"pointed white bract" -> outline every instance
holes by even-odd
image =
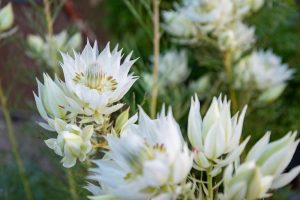
[[[93,47],[88,42],[81,54],[74,52],[74,58],[66,54],[62,53],[63,61],[61,64],[63,70],[66,86],[69,91],[73,93],[95,113],[109,114],[121,108],[122,104],[113,105],[125,95],[136,80],[136,77],[128,73],[135,60],[130,60],[131,54],[128,55],[122,63],[122,50],[118,50],[118,45],[111,53],[109,43],[99,55],[96,41]]]
[[[108,195],[116,197],[120,199],[136,200],[149,199],[175,199],[181,190],[181,184],[184,184],[192,166],[193,158],[188,148],[183,139],[178,125],[174,119],[171,112],[166,115],[163,110],[157,119],[151,120],[140,107],[138,124],[130,124],[121,133],[119,138],[116,134],[111,134],[107,136],[107,140],[110,147],[110,150],[102,160],[95,161],[97,168],[91,169],[92,175],[88,178],[100,183],[98,188],[90,184],[87,188],[95,195],[91,199]]]
[[[45,140],[46,145],[50,148],[54,150],[57,155],[64,157],[61,161],[64,167],[68,168],[73,167],[76,163],[77,158],[81,162],[86,160],[87,156],[92,150],[91,138],[93,134],[94,130],[92,125],[89,125],[82,129],[74,124],[68,124],[64,121],[57,118],[54,120],[55,130],[58,133],[57,138],[53,138]]]
[[[297,133],[295,131],[294,133],[290,132],[287,135],[280,139],[272,142],[270,142],[270,133],[266,133],[264,137],[257,142],[252,148],[246,157],[246,161],[252,161],[256,162],[258,166],[260,166],[262,174],[274,177],[274,181],[272,183],[272,188],[276,189],[284,186],[294,179],[300,172],[300,166],[294,169],[287,173],[282,174],[287,167],[291,160],[299,143],[299,139],[296,140]]]
[[[247,139],[240,145],[240,141],[243,123],[246,110],[246,106],[243,110],[240,115],[236,114],[231,118],[230,103],[225,97],[223,101],[221,94],[218,99],[214,98],[206,114],[203,119],[200,115],[200,104],[196,95],[194,99],[192,98],[190,111],[188,121],[188,138],[194,150],[195,158],[196,168],[203,171],[214,166],[214,170],[218,171],[222,167],[227,165],[238,159],[244,149],[248,139]]]
[[[263,101],[271,101],[277,98],[283,91],[288,80],[291,79],[294,70],[288,68],[288,65],[282,63],[281,58],[272,53],[270,50],[266,51],[259,50],[261,51],[255,51],[251,54],[240,61],[235,68],[235,87],[239,89],[247,89],[250,84],[252,88],[258,90],[262,92],[260,99]]]
[[[261,172],[260,168],[256,166],[254,162],[246,162],[238,167],[235,171],[233,165],[229,165],[226,169],[223,176],[224,180],[224,193],[219,195],[221,200],[244,200],[242,199],[252,200],[264,198],[270,196],[266,193],[270,188],[273,179],[272,176],[265,175]]]

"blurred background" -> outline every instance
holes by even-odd
[[[0,199],[24,199],[25,192],[17,163],[15,157],[16,146],[20,159],[24,165],[24,172],[34,199],[86,199],[88,192],[84,189],[86,170],[78,165],[70,171],[66,171],[62,166],[57,155],[44,144],[44,140],[51,134],[39,127],[35,122],[40,120],[33,97],[33,91],[37,91],[36,78],[41,80],[44,72],[60,75],[59,68],[60,55],[55,53],[48,55],[56,57],[51,62],[47,62],[46,45],[42,40],[47,41],[48,35],[61,35],[50,41],[58,45],[65,44],[59,49],[66,52],[73,48],[80,50],[85,43],[87,38],[91,41],[97,40],[101,49],[110,40],[112,49],[117,44],[124,49],[125,55],[133,50],[133,58],[140,58],[131,70],[140,78],[126,96],[125,101],[131,108],[131,112],[135,113],[137,105],[141,105],[147,110],[150,106],[150,88],[148,76],[152,71],[153,34],[151,12],[151,4],[149,0],[49,0],[48,12],[43,0],[1,0],[1,8],[10,3],[13,9],[14,19],[12,27],[8,30],[8,34],[0,38],[0,82],[1,86],[0,135]],[[273,139],[279,138],[291,130],[300,130],[300,0],[271,0],[260,11],[246,19],[247,23],[256,27],[255,33],[257,38],[256,49],[271,49],[282,58],[283,62],[289,65],[295,72],[287,87],[279,98],[267,104],[253,103],[247,112],[243,132],[244,137],[251,134],[251,142],[255,143],[267,130],[271,130]],[[158,109],[164,103],[172,106],[176,119],[181,122],[182,127],[186,127],[187,115],[190,103],[190,97],[196,92],[200,98],[204,109],[213,96],[228,92],[226,88],[222,82],[216,81],[223,68],[221,53],[214,47],[205,43],[195,47],[186,46],[173,42],[169,35],[162,30],[161,35],[161,53],[171,49],[185,48],[187,52],[189,73],[186,77],[181,77],[179,84],[162,83],[158,93]],[[280,191],[270,199],[300,199],[297,195],[300,191],[299,180],[295,180],[292,185]],[[173,0],[161,0],[161,10],[170,10],[177,1]],[[297,165],[300,161],[300,154],[298,151],[291,165]],[[15,145],[11,137],[12,131],[16,139]],[[75,191],[70,190],[70,185],[76,185]],[[7,115],[11,119],[12,124],[7,123]],[[73,176],[73,180],[68,179],[69,173]],[[167,78],[161,77],[162,81]]]

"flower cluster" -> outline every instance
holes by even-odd
[[[241,60],[239,62],[234,69],[236,78],[235,81],[235,87],[238,89],[249,89],[250,85],[252,90],[258,90],[262,92],[260,95],[259,100],[266,102],[272,101],[278,97],[283,91],[286,85],[286,81],[290,79],[294,71],[290,69],[288,69],[288,65],[282,63],[281,59],[275,55],[270,51],[255,51]]]
[[[39,60],[44,63],[48,66],[52,68],[54,68],[58,67],[59,56],[58,51],[65,52],[72,50],[78,50],[81,46],[82,41],[81,40],[81,35],[80,33],[76,33],[72,35],[68,35],[67,31],[63,31],[58,34],[52,36],[46,35],[44,39],[37,35],[30,35],[27,37],[27,41],[29,48],[28,47],[28,52],[29,56],[35,59]]]
[[[250,49],[255,41],[254,28],[246,25],[241,21],[248,15],[260,9],[263,6],[264,0],[251,0],[247,1],[235,0],[183,0],[181,7],[177,5],[175,11],[165,11],[163,14],[165,22],[164,27],[166,31],[186,42],[196,43],[201,41],[202,38],[209,37],[216,41],[221,51],[228,51],[235,52],[234,57],[237,59],[245,52]]]
[[[109,132],[111,124],[110,114],[122,108],[123,104],[118,102],[126,93],[130,88],[137,78],[132,75],[128,75],[129,71],[135,60],[130,60],[131,54],[126,57],[122,63],[122,53],[117,47],[111,52],[108,44],[104,50],[99,54],[96,41],[93,47],[88,42],[81,54],[75,52],[73,57],[66,54],[62,53],[63,61],[61,64],[64,76],[64,82],[56,77],[54,81],[46,74],[44,74],[44,85],[38,80],[38,95],[34,94],[38,111],[46,123],[41,122],[40,125],[48,130],[55,131],[58,133],[57,139],[51,139],[46,141],[47,145],[54,150],[59,155],[64,157],[62,161],[66,167],[74,166],[77,158],[81,161],[85,160],[87,155],[92,151],[92,143],[97,143],[101,140],[100,136]]]

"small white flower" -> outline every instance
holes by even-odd
[[[94,174],[88,178],[99,182],[100,187],[89,185],[87,188],[94,193],[94,198],[104,196],[113,196],[122,199],[134,200],[153,199],[175,199],[182,185],[185,181],[191,169],[193,159],[183,139],[178,125],[174,119],[170,111],[166,117],[163,111],[157,119],[152,120],[140,109],[138,125],[132,124],[128,125],[121,133],[120,138],[114,134],[107,135],[107,140],[110,147],[110,150],[102,160],[95,161],[97,168],[91,170]]]
[[[11,3],[8,3],[7,5],[0,10],[0,32],[2,32],[8,29],[12,26],[14,20],[14,16],[12,7]]]
[[[270,138],[270,134],[269,132],[253,146],[247,156],[246,161],[252,161],[256,162],[258,166],[260,166],[263,175],[273,176],[274,180],[272,183],[272,188],[276,189],[284,186],[290,182],[299,174],[300,170],[300,165],[287,173],[282,174],[290,162],[292,158],[299,143],[299,139],[295,141],[297,134],[296,132],[292,133],[288,133],[285,137],[273,142],[269,142]]]
[[[122,50],[118,51],[118,46],[110,53],[109,44],[99,55],[96,41],[93,48],[90,44],[89,41],[81,54],[74,52],[74,57],[72,57],[63,53],[62,55],[63,59],[63,63],[61,64],[63,71],[67,90],[74,94],[84,103],[87,108],[91,110],[91,114],[96,113],[105,114],[109,114],[121,108],[122,104],[113,105],[125,95],[136,80],[136,78],[132,74],[128,75],[130,69],[135,60],[130,60],[131,54],[128,55],[123,62],[121,62],[122,56]]]
[[[73,167],[76,163],[77,158],[82,162],[86,160],[87,156],[92,150],[91,138],[93,133],[93,126],[89,125],[82,129],[77,126],[73,124],[68,124],[64,121],[60,119],[56,118],[54,123],[55,125],[55,129],[58,134],[57,138],[52,138],[44,141],[47,146],[55,151],[55,153],[63,157],[61,161],[64,167],[68,168]]]
[[[58,65],[59,56],[58,52],[60,51],[65,52],[70,52],[70,51],[79,49],[81,45],[81,35],[80,33],[76,33],[71,36],[68,35],[66,31],[63,31],[59,33],[59,34],[51,36],[46,36],[46,38],[44,39],[37,35],[29,35],[27,38],[27,44],[28,42],[30,52],[28,52],[30,56],[37,59],[41,59],[44,62],[49,66],[54,68],[59,66]]]
[[[256,166],[254,162],[246,162],[240,166],[233,172],[234,169],[232,165],[229,165],[226,169],[224,173],[224,193],[219,195],[221,200],[240,200],[244,199],[251,200],[259,199],[268,197],[267,191],[269,190],[273,179],[272,176],[267,176],[262,174],[259,167]]]
[[[192,38],[196,36],[197,32],[197,30],[193,22],[187,18],[181,10],[178,10],[174,11],[167,11],[163,12],[164,23],[163,28],[170,34],[177,37]]]
[[[248,139],[247,139],[241,144],[239,144],[242,131],[243,122],[246,110],[246,106],[238,118],[238,113],[231,117],[230,106],[230,102],[225,99],[223,101],[221,96],[213,99],[212,103],[202,121],[200,114],[200,104],[196,95],[194,100],[192,99],[188,122],[188,138],[191,143],[195,153],[195,161],[199,170],[206,170],[212,167],[217,171],[221,168],[231,163],[237,159],[244,149]]]
[[[250,49],[255,42],[256,41],[255,36],[255,29],[254,27],[250,27],[241,22],[237,22],[231,26],[229,26],[225,29],[221,31],[220,31],[215,34],[218,39],[218,42],[220,50],[225,51],[229,51],[234,53],[234,58],[237,59],[245,52]]]
[[[288,65],[282,63],[281,58],[272,53],[272,51],[255,51],[251,54],[240,61],[234,69],[235,73],[235,87],[238,89],[248,89],[251,85],[252,89],[256,89],[264,92],[272,88],[279,87],[285,87],[286,83],[291,77],[294,71],[288,68]],[[272,99],[277,98],[273,95],[269,94],[272,98]],[[281,94],[273,90],[272,91],[277,93],[277,97]],[[283,89],[279,90],[283,92]]]

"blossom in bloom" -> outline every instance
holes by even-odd
[[[91,199],[106,197],[113,197],[121,199],[135,200],[152,199],[175,199],[182,189],[181,185],[185,182],[192,166],[193,158],[182,136],[178,125],[174,119],[170,110],[166,116],[163,110],[157,119],[151,120],[140,107],[138,124],[130,124],[120,133],[120,137],[113,133],[106,137],[109,145],[110,149],[102,160],[95,161],[97,167],[91,170],[92,174],[89,178],[98,182],[100,186],[96,186],[91,184],[86,187],[95,195]]]
[[[244,58],[236,65],[234,69],[235,73],[235,87],[238,89],[248,89],[250,85],[254,89],[267,93],[264,98],[266,101],[275,99],[281,94],[284,89],[286,85],[286,81],[290,80],[294,71],[288,68],[288,64],[282,64],[281,58],[272,53],[269,49],[268,51],[255,51],[248,56]]]
[[[284,137],[276,141],[270,142],[270,133],[266,133],[264,137],[257,142],[252,148],[246,157],[246,161],[252,161],[256,162],[261,169],[263,175],[275,177],[272,183],[272,189],[276,189],[284,186],[291,182],[300,172],[300,166],[297,167],[286,173],[283,173],[286,168],[290,162],[292,158],[299,143],[299,139],[295,141],[297,134],[296,132],[292,133],[290,132]]]
[[[164,23],[163,28],[170,34],[177,37],[190,38],[196,37],[197,31],[196,27],[192,21],[187,18],[181,10],[177,10],[175,11],[167,11],[163,12]]]
[[[54,123],[56,132],[58,133],[57,138],[53,138],[45,140],[47,146],[55,151],[55,153],[63,157],[61,161],[64,167],[68,168],[73,167],[76,163],[77,158],[82,162],[86,160],[87,156],[92,150],[91,138],[94,130],[92,125],[87,126],[82,129],[74,124],[68,124],[64,121],[60,119],[56,118]]]
[[[63,61],[61,64],[63,70],[66,87],[66,89],[77,96],[87,109],[85,110],[90,110],[89,115],[95,114],[109,114],[121,108],[123,104],[112,105],[121,99],[127,92],[136,80],[136,77],[131,74],[128,75],[129,71],[135,60],[130,60],[131,54],[128,55],[123,62],[121,62],[122,56],[122,50],[119,51],[117,46],[111,53],[108,43],[103,51],[99,55],[97,44],[95,41],[93,48],[88,42],[81,54],[74,52],[74,58],[66,54],[62,53]]]
[[[229,51],[234,53],[234,58],[237,59],[245,52],[250,49],[255,42],[255,29],[254,27],[250,27],[245,24],[241,22],[237,22],[231,26],[226,27],[224,30],[214,33],[218,39],[218,43],[220,50],[225,51]]]
[[[59,51],[65,52],[69,52],[73,50],[76,50],[80,48],[82,42],[80,33],[76,33],[72,35],[68,35],[67,31],[63,31],[56,35],[50,36],[47,35],[44,39],[37,35],[30,35],[27,37],[27,41],[29,48],[29,53],[28,51],[29,56],[34,57],[32,58],[40,59],[44,62],[49,66],[54,68],[58,67],[59,55]]]
[[[6,31],[8,29],[13,25],[14,17],[13,11],[11,3],[8,3],[6,6],[1,9],[0,10],[0,32]]]
[[[234,7],[233,2],[228,0],[199,0],[193,1],[187,0],[184,4],[184,13],[186,17],[196,24],[197,27],[201,32],[205,34],[213,32],[222,29],[227,25],[233,20],[233,15],[232,15]]]
[[[195,158],[196,168],[203,171],[213,167],[216,172],[220,172],[220,169],[238,159],[244,148],[248,140],[247,138],[242,144],[239,144],[242,131],[243,122],[246,110],[245,106],[240,115],[236,114],[231,118],[230,103],[225,97],[223,101],[221,94],[218,99],[214,98],[203,120],[200,115],[200,104],[197,95],[191,102],[191,106],[188,119],[188,137],[195,153]]]
[[[242,199],[252,200],[264,198],[268,197],[270,195],[266,193],[270,188],[273,178],[272,176],[264,175],[261,171],[259,167],[255,165],[255,162],[247,162],[237,167],[234,173],[233,165],[229,165],[226,169],[223,176],[224,180],[224,193],[219,195],[221,200],[244,200]]]

